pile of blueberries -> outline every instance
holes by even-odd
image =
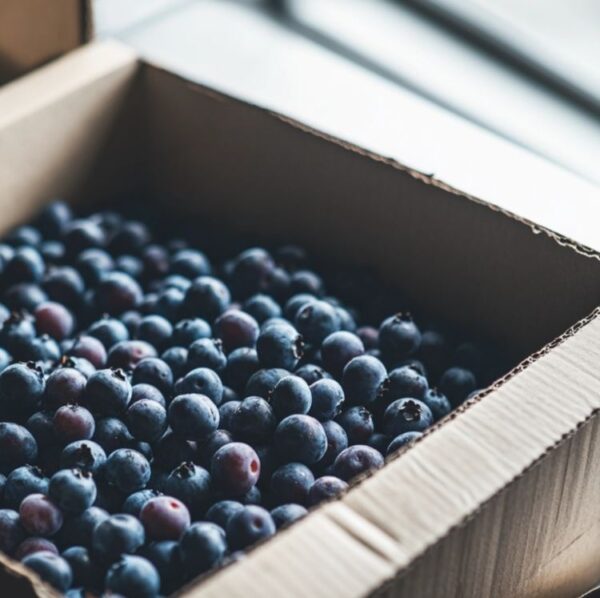
[[[383,467],[385,457],[411,442],[470,395],[490,376],[484,352],[476,343],[460,343],[438,328],[419,328],[408,312],[382,315],[378,287],[354,271],[330,270],[327,276],[316,274],[303,248],[288,245],[268,250],[254,247],[227,257],[209,258],[211,247],[198,240],[152,238],[149,225],[108,210],[76,218],[66,204],[54,201],[30,224],[12,230],[0,247],[0,550],[19,560],[67,596],[107,592],[135,598],[169,594],[198,575],[242,555],[242,551],[303,516],[309,508],[343,493],[358,475]]]

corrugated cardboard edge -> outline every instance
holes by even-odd
[[[415,179],[504,215],[510,219],[528,227],[533,234],[544,234],[563,247],[567,247],[582,255],[600,260],[600,251],[581,244],[550,229],[545,227],[474,195],[465,192],[429,174],[424,173],[403,164],[392,158],[385,157],[358,145],[321,131],[293,118],[245,100],[240,99],[219,90],[214,89],[197,82],[191,82],[183,76],[170,71],[155,61],[144,59],[143,63],[151,66],[156,70],[161,71],[186,83],[191,90],[209,97],[218,101],[240,104],[263,113],[291,127],[308,135],[333,144],[347,151],[381,164],[385,165],[409,175]]]

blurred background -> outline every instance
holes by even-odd
[[[456,124],[463,121],[596,184],[600,183],[600,6],[598,0],[273,0],[136,0],[125,3],[120,0],[95,0],[97,35],[117,37],[137,47],[143,54],[218,88],[281,111],[339,135],[397,156],[398,137],[412,140],[413,149],[402,148],[401,156],[410,163],[442,174],[448,167],[448,151],[441,151],[446,135],[456,144],[457,125],[462,137],[459,160],[477,160],[469,151],[473,129]]]

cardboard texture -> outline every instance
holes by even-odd
[[[91,9],[88,0],[2,0],[0,4],[0,84],[24,73],[76,48],[89,39],[91,35]]]
[[[352,597],[364,596],[549,597],[577,596],[600,579],[600,422],[600,314],[600,257],[597,253],[450,188],[440,182],[274,114],[217,93],[138,60],[131,51],[113,42],[87,46],[0,91],[0,202],[3,207],[2,229],[23,221],[42,203],[56,194],[77,202],[141,196],[168,212],[234,226],[241,231],[302,242],[314,250],[349,263],[373,264],[387,280],[399,286],[412,302],[492,340],[523,362],[490,390],[465,405],[378,472],[360,481],[342,498],[313,511],[310,516],[251,551],[246,558],[188,586],[181,595],[197,597],[245,596]]]

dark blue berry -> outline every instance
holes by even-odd
[[[22,465],[35,462],[38,453],[37,444],[34,438],[28,430],[22,426],[14,423],[6,422],[0,422],[0,467],[11,470]]]
[[[341,375],[346,365],[354,358],[363,354],[365,350],[364,346],[360,338],[351,332],[343,331],[338,331],[328,336],[322,343],[321,350],[323,365],[326,369],[337,376]]]
[[[231,517],[227,526],[227,541],[231,549],[236,550],[245,549],[258,541],[273,535],[276,530],[275,524],[269,512],[259,506],[253,505],[249,505]]]
[[[95,304],[99,312],[113,315],[117,315],[137,307],[143,299],[142,291],[138,283],[129,275],[122,272],[114,271],[105,275],[96,288],[94,298]]]
[[[241,439],[256,442],[260,442],[268,440],[272,435],[275,429],[276,423],[275,416],[271,407],[267,401],[260,397],[256,396],[249,396],[242,401],[231,417],[231,430],[235,436]]]
[[[311,389],[303,379],[297,376],[290,375],[283,378],[275,385],[271,397],[271,405],[275,414],[279,420],[293,414],[304,414],[308,413],[313,403]]]
[[[102,588],[103,574],[102,568],[97,565],[93,560],[91,555],[87,548],[82,546],[72,546],[63,551],[62,556],[70,565],[73,575],[73,584],[79,586],[90,588]]]
[[[53,425],[56,438],[61,444],[65,444],[73,442],[77,440],[85,440],[89,439],[93,436],[95,429],[95,420],[91,413],[86,409],[78,405],[64,405],[55,412],[53,419]]]
[[[348,447],[348,437],[343,427],[333,420],[329,420],[321,423],[325,432],[327,440],[327,449],[321,460],[315,465],[320,471],[332,464],[339,453]]]
[[[30,465],[25,465],[15,469],[7,476],[4,486],[4,496],[3,505],[9,508],[17,509],[25,497],[33,493],[46,494],[48,490],[48,485],[49,481],[38,467]]]
[[[190,317],[200,317],[210,322],[214,321],[229,306],[231,299],[230,293],[227,287],[218,279],[208,276],[200,276],[194,280],[186,292],[183,307],[185,313]]]
[[[323,427],[319,421],[310,416],[296,414],[287,417],[279,423],[275,432],[274,443],[282,458],[291,461],[295,461],[308,465],[316,463],[324,456],[327,449],[327,438]]]
[[[190,578],[196,575],[204,572],[216,565],[223,559],[227,552],[228,548],[223,529],[213,523],[205,522],[199,522],[191,525],[183,535],[180,542],[180,552],[184,568]]]
[[[433,423],[433,416],[431,411],[425,403],[416,399],[408,398],[403,398],[392,402],[387,408],[384,413],[383,426],[384,432],[389,436],[394,437],[405,432],[414,431],[422,432]]]
[[[232,388],[241,392],[246,386],[249,379],[259,368],[259,362],[256,350],[248,347],[241,347],[232,351],[227,357],[227,363],[224,371],[222,375],[225,382]]]
[[[133,370],[138,363],[145,358],[156,357],[157,353],[155,348],[147,342],[139,340],[131,340],[129,341],[122,341],[113,346],[109,351],[107,358],[107,366],[114,368],[121,368],[127,370]]]
[[[211,266],[206,256],[200,251],[192,249],[182,249],[174,254],[171,261],[170,273],[183,276],[189,279],[194,279],[200,276],[207,276],[211,274]]]
[[[430,408],[435,420],[439,420],[448,414],[453,409],[447,397],[435,388],[429,388],[422,399],[422,401]]]
[[[0,549],[4,554],[12,555],[19,545],[25,538],[25,532],[20,522],[19,513],[11,509],[0,509]]]
[[[340,329],[341,325],[339,316],[335,309],[327,302],[318,300],[314,300],[303,305],[296,314],[294,321],[296,328],[308,343],[315,344],[320,344],[326,337]]]
[[[225,351],[228,352],[241,347],[254,347],[256,343],[259,333],[259,326],[252,316],[240,310],[234,309],[228,309],[214,321],[214,330],[217,337],[222,341]]]
[[[91,440],[78,440],[67,445],[62,451],[60,458],[60,467],[64,469],[78,469],[85,472],[96,474],[101,470],[106,460],[106,454],[103,448],[98,444]]]
[[[404,432],[395,437],[389,444],[387,448],[386,454],[389,455],[401,448],[417,439],[422,436],[422,432],[414,431],[410,431],[408,432]]]
[[[395,369],[390,372],[388,379],[382,386],[382,397],[387,400],[408,397],[423,399],[429,387],[426,377],[413,366],[407,365]]]
[[[220,339],[215,339],[203,338],[195,341],[189,346],[187,358],[187,369],[191,369],[203,367],[209,368],[217,372],[223,371],[227,363],[227,358],[223,350],[223,345]]]
[[[161,495],[161,493],[153,489],[148,488],[134,492],[129,495],[124,502],[122,506],[122,512],[135,516],[139,519],[141,511],[145,504],[151,499]]]
[[[45,381],[43,371],[38,365],[28,361],[28,363],[16,363],[5,368],[0,374],[0,408],[6,414],[30,414],[38,408],[45,389]]]
[[[421,333],[413,320],[411,315],[407,313],[399,313],[386,319],[381,325],[379,331],[379,346],[382,352],[392,358],[401,358],[409,356],[417,351],[421,342]]]
[[[140,453],[132,449],[122,448],[112,452],[108,457],[104,467],[104,473],[107,481],[111,484],[115,486],[121,491],[128,494],[144,488],[147,484],[151,476],[150,465],[147,459]]]
[[[172,342],[176,345],[182,346],[187,348],[196,340],[212,337],[212,331],[210,326],[206,320],[199,318],[192,318],[179,321],[174,327],[172,337]]]
[[[341,452],[337,457],[334,463],[333,468],[334,475],[348,482],[358,475],[368,471],[381,468],[384,463],[383,456],[376,450],[369,446],[363,445],[355,445],[349,447]]]
[[[339,383],[332,379],[323,378],[310,385],[310,390],[312,398],[312,405],[309,414],[322,422],[335,418],[340,412],[345,400],[345,395],[343,390]]]
[[[6,265],[3,274],[4,281],[9,284],[13,284],[23,282],[40,282],[43,276],[45,268],[44,262],[39,252],[32,247],[18,247],[15,251],[13,256]]]
[[[276,384],[284,377],[289,376],[290,372],[284,369],[278,368],[272,368],[268,369],[263,369],[259,370],[252,375],[248,381],[245,391],[246,395],[258,396],[266,399],[269,398]]]
[[[93,531],[98,524],[109,517],[108,512],[96,506],[92,506],[81,513],[67,518],[60,532],[60,536],[63,540],[63,543],[69,545],[80,545],[89,548],[91,547]]]
[[[178,435],[188,440],[194,440],[203,439],[219,427],[219,412],[214,402],[208,397],[204,395],[191,393],[176,396],[170,403],[168,411],[168,419],[172,429]]]
[[[93,504],[96,498],[97,492],[96,486],[90,473],[85,473],[77,469],[62,469],[53,475],[50,479],[48,490],[49,496],[58,506],[63,512],[77,514],[82,512]]]
[[[43,536],[48,537],[56,534],[63,524],[63,514],[55,503],[43,494],[37,493],[33,493],[25,497],[21,502],[19,508],[20,523],[28,533],[34,536]]]
[[[184,375],[187,370],[188,351],[185,347],[175,346],[169,348],[161,354],[161,358],[171,369],[174,379],[176,379]]]
[[[220,500],[222,501],[215,502],[208,510],[205,517],[207,521],[214,523],[223,529],[226,529],[228,523],[232,516],[243,509],[244,505],[238,501],[230,500]]]
[[[363,355],[352,359],[346,366],[343,372],[342,383],[345,393],[346,398],[350,404],[367,405],[377,399],[382,384],[387,377],[387,372],[385,367],[381,361],[374,357],[369,355]]]
[[[282,313],[281,307],[279,305],[273,298],[268,295],[262,294],[257,294],[252,296],[244,302],[243,309],[249,314],[260,324],[269,319],[269,318],[280,317]]]
[[[130,554],[136,552],[144,543],[145,539],[145,535],[143,526],[139,520],[131,515],[125,514],[117,514],[109,517],[98,523],[94,529],[92,535],[92,550],[95,557],[99,558],[101,562],[113,562],[120,558],[122,554]]]
[[[306,505],[308,501],[308,495],[310,488],[314,482],[314,476],[311,471],[307,466],[300,463],[288,463],[281,466],[274,471],[271,477],[269,489],[271,499],[275,505],[280,505],[288,503],[296,503],[302,505]]]
[[[84,394],[84,404],[89,407],[92,412],[103,415],[120,415],[126,410],[131,398],[131,385],[125,373],[120,369],[111,368],[98,371],[88,378]]]
[[[154,386],[150,384],[141,383],[132,385],[132,393],[129,408],[136,402],[142,400],[148,400],[158,402],[162,407],[166,407],[166,401],[163,393]]]
[[[189,526],[191,522],[190,513],[184,503],[171,496],[158,496],[147,501],[143,507],[140,514],[140,519],[144,525],[147,537],[157,541],[166,540],[179,540],[182,535]]]
[[[164,595],[169,594],[180,586],[183,578],[183,567],[179,547],[179,543],[174,541],[161,541],[159,542],[151,542],[140,549],[139,554],[150,561],[156,568],[160,576],[161,586],[161,590]]]
[[[127,424],[130,431],[136,439],[148,442],[152,442],[158,440],[166,430],[167,426],[167,413],[165,407],[155,400],[147,399],[141,399],[131,404],[127,412]]]
[[[302,336],[298,333],[294,327],[288,324],[272,324],[264,329],[260,334],[256,342],[256,349],[261,366],[265,368],[280,368],[290,370],[294,369],[304,354],[304,347]]]
[[[171,369],[165,361],[157,357],[148,357],[141,360],[134,368],[131,380],[132,384],[149,384],[159,389],[162,393],[167,395],[171,392],[173,383],[173,374]]]
[[[221,404],[223,393],[223,385],[219,376],[211,369],[204,367],[200,367],[192,370],[176,383],[174,390],[176,395],[187,394],[201,394],[208,397],[215,405]]]
[[[224,492],[230,496],[241,496],[250,490],[257,482],[260,474],[261,464],[257,454],[251,446],[238,442],[233,442],[225,445],[215,452],[211,461],[211,474],[216,485]]]
[[[323,476],[315,480],[309,491],[308,503],[311,507],[325,501],[338,497],[346,491],[349,485],[344,481],[334,476]]]
[[[123,341],[129,340],[129,333],[125,325],[118,319],[107,317],[105,317],[93,323],[88,329],[88,334],[100,340],[104,345],[107,350],[109,350],[115,345]]]
[[[60,592],[65,592],[70,586],[72,582],[72,573],[71,568],[67,561],[61,557],[46,551],[31,554],[23,559],[23,564],[27,567],[31,569],[40,576],[40,578],[48,583]]]
[[[111,417],[107,417],[96,421],[96,428],[93,440],[102,447],[108,455],[117,449],[126,447],[132,444],[134,439],[124,422],[117,418]]]
[[[272,509],[270,513],[277,529],[279,529],[292,523],[295,521],[300,519],[306,515],[307,511],[305,507],[298,504],[283,504]]]
[[[305,364],[298,368],[294,373],[299,377],[303,379],[307,384],[311,385],[317,381],[326,378],[331,378],[331,375],[327,372],[319,365],[308,363],[310,364]]]
[[[344,429],[347,435],[350,444],[366,444],[368,440],[374,431],[374,422],[370,411],[364,407],[360,406],[355,406],[347,409],[338,416],[336,420]]]
[[[447,397],[453,406],[458,406],[461,402],[465,400],[468,395],[477,388],[477,382],[475,376],[470,370],[460,367],[452,367],[444,372],[440,380],[439,387],[440,391]]]
[[[165,481],[164,490],[168,495],[176,497],[184,503],[189,510],[193,517],[197,518],[201,516],[209,505],[211,493],[211,479],[209,473],[203,468],[188,461],[180,464],[172,471]],[[161,538],[164,539],[176,539],[174,538]]]

